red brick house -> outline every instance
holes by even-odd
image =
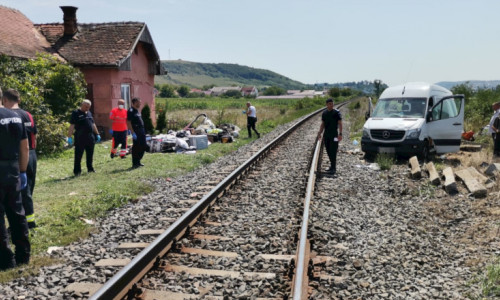
[[[117,105],[118,99],[124,98],[128,107],[133,97],[138,97],[151,108],[153,121],[155,121],[154,82],[154,76],[164,73],[156,48],[146,24],[141,22],[120,22],[92,24],[78,24],[76,17],[76,7],[62,6],[64,23],[40,24],[33,25],[27,18],[18,11],[4,7],[0,7],[0,28],[3,23],[1,17],[5,12],[16,14],[13,25],[15,29],[6,33],[14,39],[23,33],[18,30],[20,25],[24,26],[25,32],[32,32],[40,41],[40,46],[34,47],[29,46],[25,56],[11,55],[26,58],[34,57],[35,53],[42,51],[56,53],[65,60],[81,70],[84,74],[88,87],[88,93],[87,98],[93,102],[92,109],[97,126],[107,135],[111,125],[109,118],[109,111]],[[0,46],[0,52],[9,55],[9,52]]]

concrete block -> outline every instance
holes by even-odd
[[[411,178],[416,179],[420,179],[421,177],[421,169],[418,160],[416,156],[414,156],[409,159],[409,163],[411,167]]]

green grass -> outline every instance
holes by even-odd
[[[392,166],[395,162],[393,155],[382,153],[378,153],[375,159],[375,161],[379,166],[381,169],[382,170],[390,170]]]
[[[50,157],[39,157],[37,179],[34,194],[35,215],[38,228],[31,231],[32,261],[28,266],[0,273],[0,282],[8,281],[18,277],[35,274],[40,266],[55,263],[44,254],[50,246],[63,246],[87,237],[95,228],[84,220],[94,220],[107,214],[110,209],[120,207],[131,201],[135,201],[142,195],[152,192],[154,188],[148,181],[152,178],[169,178],[185,174],[203,165],[211,163],[220,157],[232,152],[255,139],[244,139],[248,136],[246,128],[242,127],[239,138],[232,143],[215,143],[193,155],[186,155],[171,153],[146,153],[142,161],[146,166],[138,169],[131,169],[131,159],[130,155],[125,159],[116,158],[112,160],[109,156],[110,142],[104,142],[96,145],[94,156],[94,166],[96,173],[86,174],[85,154],[82,163],[82,175],[78,177],[72,175],[74,150],[69,149],[58,155]],[[280,115],[279,107],[275,107],[277,117],[270,119],[259,120],[257,128],[261,134],[265,134],[273,130],[277,125],[289,122],[317,109],[321,106],[312,106],[301,110],[288,110],[286,114]]]
[[[482,286],[483,297],[500,297],[500,256],[496,261],[496,262],[491,265],[487,267],[486,274],[485,278],[483,279]]]

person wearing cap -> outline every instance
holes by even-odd
[[[20,116],[13,111],[4,107],[0,107],[0,271],[6,270],[20,265],[29,263],[31,248],[28,227],[23,206],[20,191],[26,188],[27,180],[26,172],[29,158],[29,150],[27,134],[24,124]],[[9,236],[7,232],[5,221],[6,214],[10,227],[11,237],[12,242],[15,246],[15,254],[11,249],[9,243]],[[0,96],[3,94],[0,88]]]
[[[330,160],[330,168],[326,170],[329,174],[334,175],[336,174],[336,160],[338,147],[339,143],[342,139],[342,116],[339,110],[334,109],[334,105],[333,100],[330,98],[326,100],[326,110],[322,114],[322,122],[318,134],[318,140],[321,140],[323,134],[324,143],[328,156]]]
[[[93,165],[93,156],[95,144],[96,142],[100,142],[101,138],[95,123],[91,112],[89,111],[91,106],[91,100],[85,99],[81,104],[80,108],[73,111],[70,120],[70,126],[68,132],[68,143],[71,147],[73,143],[73,132],[74,134],[75,155],[74,158],[74,168],[73,172],[75,176],[81,175],[81,162],[84,151],[86,154],[86,162],[88,173],[92,173],[95,172]]]
[[[28,112],[20,108],[19,105],[21,99],[18,91],[14,89],[7,89],[3,95],[3,103],[5,107],[12,110],[19,115],[23,121],[27,132],[29,148],[29,157],[27,169],[27,187],[21,191],[21,197],[29,229],[35,228],[36,226],[33,201],[33,194],[36,180],[37,166],[36,144],[37,142],[37,129],[32,115]]]
[[[125,101],[122,99],[118,99],[118,107],[112,109],[110,113],[110,118],[112,121],[112,143],[110,157],[113,158],[116,156],[118,144],[121,148],[119,155],[122,159],[126,157],[127,151],[127,135],[128,131],[127,124],[127,111],[125,108]]]

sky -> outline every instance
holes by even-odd
[[[500,1],[496,0],[296,0],[87,0],[0,0],[0,4],[20,11],[35,23],[49,23],[62,22],[61,5],[76,6],[78,23],[95,23],[129,21],[139,21],[147,24],[161,60],[182,60],[207,63],[233,63],[272,71],[307,84],[348,82],[379,79],[390,86],[412,81],[430,82],[473,80],[500,80]]]

